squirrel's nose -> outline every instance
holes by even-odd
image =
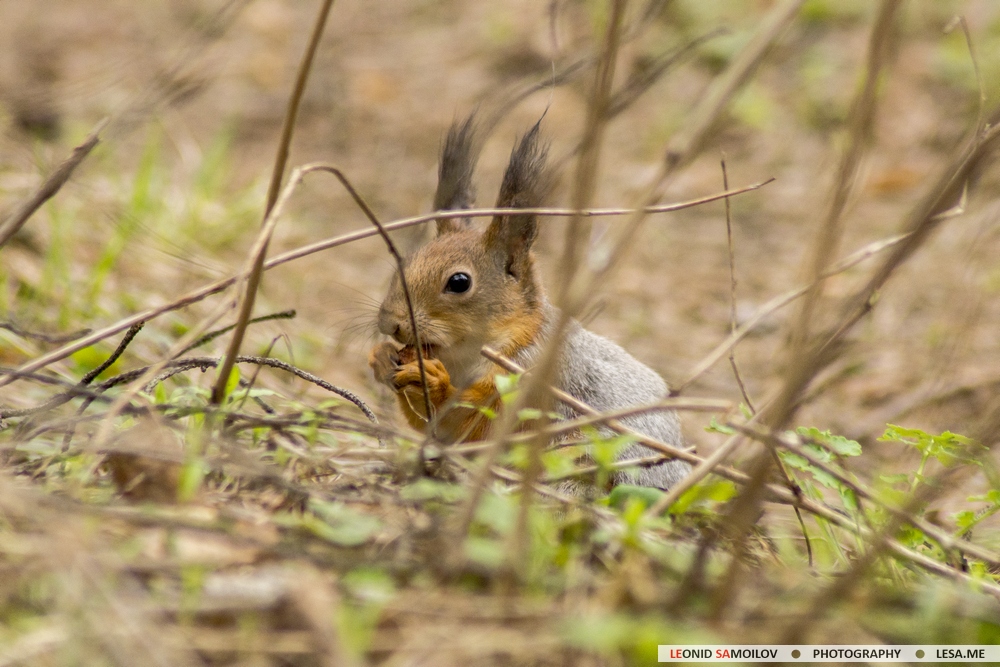
[[[380,309],[378,319],[378,330],[383,334],[391,337],[401,343],[406,344],[407,342],[404,330],[399,318],[385,309]]]
[[[377,321],[379,332],[385,335],[393,336],[394,337],[399,328],[398,320],[391,315],[385,308],[379,310]]]

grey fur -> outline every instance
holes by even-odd
[[[568,328],[560,362],[557,386],[581,401],[602,412],[651,403],[664,398],[668,390],[666,383],[657,373],[610,340],[586,330],[575,321],[571,321]],[[679,460],[672,460],[650,467],[637,468],[618,473],[612,480],[615,484],[632,484],[668,490],[690,472],[690,464]],[[620,421],[634,430],[666,443],[680,447],[683,443],[679,418],[674,411],[661,411],[623,417]],[[545,302],[545,325],[537,341],[519,353],[516,361],[527,368],[534,364],[549,338],[559,314],[557,308]],[[641,458],[656,455],[656,451],[637,443],[625,447],[619,454],[620,460]],[[568,420],[580,416],[576,411],[559,402],[555,411]],[[615,432],[602,426],[601,435],[613,436]]]
[[[513,355],[516,362],[527,368],[534,366],[560,314],[545,298],[531,248],[537,234],[536,215],[519,212],[495,217],[483,233],[448,220],[438,220],[438,235],[407,260],[406,274],[422,342],[435,352],[431,362],[440,366],[449,390],[464,391],[483,379],[491,379],[496,368],[479,354],[485,344]],[[572,321],[567,332],[556,381],[562,389],[601,412],[652,403],[666,396],[667,385],[656,373],[609,340],[592,333]],[[529,208],[541,205],[554,179],[545,165],[547,149],[539,140],[538,123],[521,138],[511,155],[498,198],[498,207]],[[476,154],[472,117],[452,126],[444,146],[435,206],[440,209],[472,206],[472,175]],[[415,344],[398,276],[394,277],[379,311],[379,330],[404,346]],[[653,466],[620,471],[611,480],[613,484],[628,483],[668,490],[690,471],[686,462],[672,460]],[[620,421],[638,432],[678,447],[682,444],[680,425],[675,412],[664,411],[627,416]],[[369,362],[380,381],[401,392],[394,378],[399,369],[397,349],[387,342],[374,347]],[[445,413],[438,423],[438,436],[450,443],[470,435],[466,428],[469,406],[453,406],[454,414]],[[641,445],[632,443],[619,453],[621,459],[643,458],[657,453]],[[448,280],[460,271],[472,279],[469,289],[460,293],[447,290]],[[595,490],[593,486],[563,484],[566,488],[591,496]],[[560,404],[555,409],[567,419],[579,416],[571,408]],[[615,435],[609,428],[601,427],[602,434]]]

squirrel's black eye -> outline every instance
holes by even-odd
[[[461,271],[450,276],[445,287],[445,292],[458,294],[466,292],[471,288],[472,282],[472,277],[468,274]]]

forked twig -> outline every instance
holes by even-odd
[[[410,291],[405,275],[404,260],[384,227],[367,203],[357,192],[341,170],[331,165],[322,165],[318,164],[314,166],[316,170],[325,171],[334,175],[347,191],[364,214],[375,227],[388,248],[395,261],[406,304],[409,319],[414,338],[416,356],[425,408],[428,423],[432,423],[433,417],[432,404],[430,399],[420,334],[418,327]]]
[[[750,424],[740,424],[729,421],[727,425],[755,440],[792,452],[805,459],[812,465],[826,473],[854,492],[857,497],[884,509],[890,514],[899,516],[904,522],[913,526],[938,543],[944,551],[956,550],[1000,568],[1000,556],[971,542],[957,538],[914,513],[893,506],[880,499],[862,483],[847,476],[841,469],[826,462],[808,449],[800,436],[790,433],[778,433]]]
[[[200,287],[170,302],[135,314],[97,331],[91,333],[22,365],[17,370],[23,373],[37,371],[97,342],[122,331],[141,321],[148,321],[167,313],[189,306],[230,287],[244,277],[242,273]],[[530,209],[491,208],[456,211],[439,211],[383,224],[385,231],[394,231],[435,220],[468,217],[488,217],[513,214],[532,214],[551,217],[570,217],[575,215],[598,216],[624,216],[634,214],[637,209],[622,208],[608,209],[592,209],[584,211],[543,207]],[[367,227],[350,233],[312,243],[286,252],[265,261],[263,267],[265,271],[319,252],[377,235],[378,229]],[[678,211],[758,189],[774,180],[770,179],[760,183],[726,192],[672,204],[650,206],[643,210],[647,213],[657,213]],[[15,375],[0,380],[0,388],[21,377]]]
[[[722,358],[737,344],[759,325],[765,318],[808,292],[812,284],[802,286],[775,297],[764,304],[746,321],[700,361],[684,380],[671,390],[671,395],[679,395],[683,390],[700,377]],[[898,244],[907,238],[908,234],[902,234],[870,243],[844,258],[821,276],[821,280],[843,272],[879,253]]]
[[[797,494],[783,486],[765,482],[761,488],[767,501],[798,507],[807,512],[832,523],[841,528],[864,537],[870,535],[871,530],[855,524],[850,518],[823,504]],[[898,556],[916,564],[929,571],[955,579],[972,582],[995,595],[1000,595],[1000,586],[973,578],[962,572],[954,570],[893,541],[888,547]],[[707,460],[685,450],[658,441],[635,432],[615,420],[605,422],[608,427],[620,433],[635,437],[637,442],[669,456],[687,461],[698,466]],[[708,472],[742,485],[752,483],[752,477],[746,473],[721,465],[721,459],[705,466]],[[600,414],[596,410],[561,390],[549,387],[555,397],[582,414]],[[509,372],[522,373],[526,370],[494,350],[485,347],[482,352],[485,357]],[[967,552],[970,543],[959,540],[951,545],[958,551],[972,555],[971,551]],[[976,552],[982,556],[990,553],[973,546]],[[986,561],[994,562],[1000,557],[990,554]]]

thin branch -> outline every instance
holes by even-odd
[[[151,392],[157,384],[180,372],[184,372],[197,368],[203,371],[217,367],[221,361],[217,358],[209,357],[189,357],[159,363],[125,372],[111,378],[90,389],[82,385],[69,385],[60,397],[64,399],[59,404],[63,403],[74,398],[83,397],[89,400],[111,400],[101,393],[116,386],[133,382],[151,370],[158,367],[168,369],[162,374],[158,375],[143,387],[144,391]],[[378,420],[373,411],[353,392],[334,385],[317,376],[280,360],[268,357],[240,355],[235,362],[266,366],[283,370],[344,398],[358,407],[372,423],[378,425]],[[20,410],[0,410],[0,418],[20,417],[51,409],[57,405],[50,402],[42,406]],[[66,386],[62,381],[35,373],[25,373],[15,370],[0,369],[0,375],[16,374],[36,381]]]
[[[11,322],[0,322],[0,329],[6,330],[19,337],[37,341],[48,344],[61,344],[78,339],[90,333],[92,329],[83,329],[65,334],[53,335],[29,331],[22,329]]]
[[[17,370],[24,372],[36,371],[106,338],[120,332],[141,321],[148,321],[167,313],[189,306],[230,287],[244,277],[242,273],[198,288],[166,304],[140,312],[87,335],[22,365]],[[513,214],[532,214],[549,217],[569,217],[577,215],[594,216],[624,216],[634,214],[638,209],[593,209],[582,211],[552,208],[517,209],[505,208],[490,208],[455,211],[440,211],[404,219],[383,225],[385,231],[393,231],[439,219],[470,217],[488,217]],[[379,231],[370,227],[320,241],[277,255],[264,263],[264,271],[313,254],[377,235]],[[648,213],[670,212],[694,207],[728,197],[756,190],[773,181],[773,178],[766,181],[730,191],[673,204],[646,207],[644,211]],[[20,376],[11,376],[0,381],[0,388],[15,380]]]
[[[727,441],[717,448],[714,452],[699,463],[684,477],[668,490],[664,496],[646,510],[645,515],[650,518],[660,515],[669,508],[686,492],[711,473],[729,457],[743,441],[743,437],[731,436]]]
[[[853,101],[848,121],[848,142],[840,158],[829,202],[811,249],[805,273],[812,286],[803,301],[791,334],[793,358],[803,355],[803,347],[809,339],[812,316],[820,300],[825,283],[819,279],[824,272],[830,259],[836,253],[844,231],[843,214],[855,186],[861,161],[872,135],[882,73],[889,64],[895,16],[902,0],[883,0],[869,36],[864,84]]]
[[[880,499],[862,483],[849,477],[839,468],[825,462],[804,445],[803,439],[797,435],[789,433],[779,434],[757,426],[727,422],[727,425],[747,436],[775,447],[786,449],[805,459],[812,465],[826,473],[854,492],[857,497],[880,507],[890,514],[898,517],[905,523],[913,526],[938,543],[944,551],[956,550],[1000,568],[1000,555],[992,552],[971,542],[957,538],[929,522],[913,512],[898,508]]]
[[[574,294],[591,234],[591,223],[588,217],[577,215],[570,218],[566,227],[563,251],[557,266],[560,284],[555,301],[560,313],[536,363],[533,376],[518,394],[514,402],[502,415],[496,430],[498,435],[496,447],[488,452],[470,490],[469,497],[460,518],[459,537],[463,540],[485,484],[488,471],[506,439],[516,428],[519,409],[529,405],[542,408],[542,424],[547,420],[547,407],[552,399],[546,387],[558,371],[563,342],[570,317],[576,314],[576,303],[583,303]],[[588,208],[596,198],[602,147],[609,117],[608,111],[622,38],[621,32],[628,0],[611,0],[610,11],[592,86],[587,99],[586,118],[570,199],[572,208],[579,211]],[[543,469],[541,455],[546,442],[540,435],[529,444],[529,460],[522,489],[516,524],[511,536],[509,562],[521,571],[528,558],[528,518],[533,495],[532,490]]]
[[[733,240],[731,218],[731,207],[729,198],[725,198],[725,212],[730,275],[730,324],[731,334],[735,334],[737,327],[736,296],[737,283],[735,265],[735,250]],[[729,361],[742,396],[751,413],[757,413],[750,398],[739,370],[735,355],[735,346],[729,349]],[[721,159],[721,166],[723,178],[723,189],[728,190],[728,177],[725,154],[724,152]]]
[[[764,19],[760,28],[728,67],[725,72],[714,80],[706,93],[688,116],[693,122],[674,136],[667,148],[665,158],[657,175],[648,186],[640,199],[646,207],[659,201],[676,172],[698,153],[713,127],[734,96],[749,80],[767,52],[795,17],[804,0],[786,0],[773,8]],[[636,237],[645,220],[645,213],[641,210],[631,216],[609,249],[601,253],[588,283],[577,285],[575,310],[581,309],[584,301],[597,291],[620,266],[628,248]]]
[[[423,348],[408,283],[405,276],[404,260],[382,224],[367,203],[358,193],[339,168],[329,165],[314,165],[317,170],[329,172],[337,178],[369,220],[375,227],[387,246],[395,261],[407,309],[409,319],[414,338],[415,350],[428,424],[433,422],[433,406],[430,400],[423,353]]]
[[[754,329],[765,318],[808,292],[812,288],[811,283],[775,297],[764,304],[736,331],[732,333],[695,366],[687,378],[672,389],[671,395],[678,395],[693,382],[706,372]],[[909,235],[903,234],[870,243],[844,258],[821,276],[819,280],[824,280],[847,270],[873,256],[904,241]]]
[[[313,28],[309,43],[300,63],[293,91],[290,96],[270,182],[258,250],[252,254],[253,264],[247,276],[247,282],[233,334],[211,395],[212,404],[220,404],[223,400],[230,373],[241,346],[252,312],[263,271],[266,252],[274,226],[274,219],[271,215],[278,200],[300,102],[305,90],[312,64],[334,0],[323,0]]]
[[[233,324],[208,333],[204,335],[187,347],[178,353],[182,355],[206,344],[232,330],[237,325]],[[250,320],[247,324],[251,324],[280,319],[294,319],[297,315],[296,310],[292,309],[257,317]]]
[[[733,410],[733,403],[727,400],[709,399],[698,399],[667,398],[654,403],[622,408],[597,414],[583,416],[575,419],[551,423],[538,430],[521,433],[510,437],[509,442],[522,442],[530,440],[540,434],[547,440],[559,435],[573,432],[583,428],[603,425],[610,421],[641,414],[666,411],[680,411],[725,413]],[[687,451],[693,451],[694,447],[687,447]]]
[[[68,402],[73,399],[85,395],[75,389],[88,386],[102,373],[115,363],[125,351],[134,338],[142,328],[143,322],[130,327],[114,352],[100,365],[86,374],[76,385],[72,385],[69,390],[53,397],[40,406],[18,410],[0,411],[0,417],[15,417],[26,416],[51,410]],[[0,369],[0,374],[8,375],[4,371]]]
[[[36,211],[50,199],[55,196],[70,178],[75,170],[96,146],[100,140],[99,135],[108,123],[106,118],[100,122],[80,145],[74,148],[70,156],[59,165],[33,194],[14,211],[7,220],[0,224],[0,249],[4,246],[27,222]]]
[[[845,301],[839,320],[822,335],[797,365],[797,371],[789,375],[775,408],[774,424],[784,423],[791,416],[799,396],[815,375],[826,366],[829,359],[828,350],[839,341],[872,309],[876,295],[898,268],[918,250],[943,221],[938,215],[965,192],[967,181],[973,173],[1000,145],[1000,125],[993,124],[1000,119],[999,108],[991,116],[991,122],[982,134],[978,134],[966,144],[919,203],[906,224],[906,236],[874,272],[866,284]]]
[[[967,21],[963,15],[956,15],[944,29],[944,33],[948,34],[955,28],[956,24],[960,26],[964,35],[977,84],[979,95],[976,128],[981,131],[984,111],[987,98],[979,65],[978,60]]]
[[[627,435],[634,438],[639,443],[664,454],[696,464],[701,462],[701,458],[684,449],[662,442],[632,429],[615,419],[610,419],[603,422],[606,426],[623,435]],[[602,413],[557,387],[549,386],[548,389],[554,397],[580,414],[599,417]],[[525,368],[491,348],[484,346],[480,352],[483,356],[508,372],[522,374],[527,372]],[[746,474],[731,469],[732,476],[740,480],[747,480]]]
[[[143,327],[144,322],[140,322],[129,328],[116,350],[101,364],[85,375],[80,381],[80,385],[88,385],[102,373],[113,365],[121,356],[135,337]]]
[[[696,154],[712,128],[735,94],[750,78],[770,48],[794,19],[805,0],[786,0],[774,6],[762,20],[759,29],[743,49],[733,60],[722,75],[716,78],[688,116],[694,122],[672,139],[666,153],[665,165],[671,171],[684,164]]]
[[[766,483],[762,487],[766,500],[799,508],[853,533],[865,536],[870,534],[870,530],[854,523],[850,518],[823,504],[800,495],[782,486]],[[890,549],[897,555],[918,565],[927,570],[953,578],[968,581],[995,595],[1000,594],[1000,585],[976,579],[940,564],[897,543],[892,543]],[[621,433],[635,437],[637,442],[672,457],[684,460],[697,466],[705,462],[703,458],[635,432],[619,422],[612,420],[607,422],[607,426]],[[753,478],[745,473],[714,462],[709,472],[744,486],[753,482]],[[555,397],[582,414],[600,414],[596,410],[561,390],[549,387]],[[524,373],[524,369],[509,359],[488,348],[484,348],[482,352],[485,357],[509,372]],[[961,542],[955,545],[955,549],[962,551],[969,543]]]

